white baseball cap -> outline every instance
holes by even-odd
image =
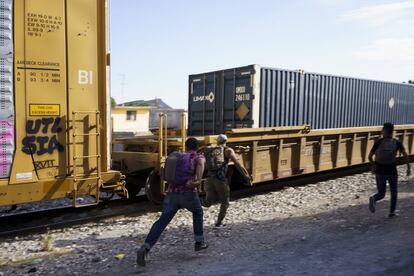
[[[227,137],[225,134],[221,134],[217,136],[217,142],[218,144],[222,144],[226,143],[228,138]]]

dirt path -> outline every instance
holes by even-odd
[[[144,273],[150,275],[310,275],[414,275],[414,184],[410,183],[405,185],[400,185],[400,198],[399,202],[400,216],[392,219],[386,217],[389,205],[388,199],[380,203],[376,214],[368,213],[367,204],[357,204],[368,200],[356,196],[353,201],[346,199],[348,206],[325,212],[322,205],[310,211],[315,214],[308,216],[302,216],[256,222],[250,221],[245,224],[233,225],[227,229],[218,232],[212,231],[209,237],[211,246],[207,252],[196,254],[191,251],[191,242],[172,244],[167,253],[160,252],[155,248],[156,256],[151,256],[146,268],[142,269],[126,264],[122,269],[116,268],[104,275],[130,275]],[[167,235],[178,235],[174,230]]]

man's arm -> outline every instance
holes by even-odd
[[[373,165],[374,164],[374,160],[373,157],[375,153],[375,152],[371,150],[368,156],[369,162]]]
[[[228,156],[228,157],[234,164],[238,170],[238,171],[242,173],[245,180],[250,183],[251,181],[251,177],[248,172],[244,167],[239,161],[233,149],[229,148],[226,149]]]
[[[368,159],[372,167],[372,172],[375,173],[375,163],[373,157],[375,154],[376,149],[377,151],[379,140],[377,140],[374,144],[368,156]]]
[[[406,163],[407,167],[407,176],[411,175],[411,170],[409,157],[404,147],[400,141],[399,144],[399,149],[402,154],[404,158],[404,162]]]
[[[205,165],[205,159],[203,158],[199,158],[197,162],[196,171],[196,176],[195,181],[197,182],[201,182],[203,176]]]
[[[195,179],[193,180],[187,181],[189,182],[185,185],[189,188],[191,188],[200,187],[202,179],[204,173],[205,163],[205,159],[203,158],[198,158],[196,162],[197,162],[196,167],[195,175]]]

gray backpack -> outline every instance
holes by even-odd
[[[396,162],[397,146],[397,140],[393,138],[384,138],[380,143],[376,151],[375,152],[375,161],[380,164],[395,164]]]
[[[221,146],[210,146],[205,148],[204,154],[206,161],[206,170],[209,171],[216,171],[220,169],[224,166],[226,165],[224,153],[225,147]]]

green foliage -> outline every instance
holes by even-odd
[[[414,84],[414,80],[409,80],[408,83],[410,84]]]
[[[111,107],[115,107],[117,105],[116,101],[112,96],[111,98]]]
[[[145,107],[149,106],[149,104],[145,102],[129,102],[131,103],[126,103],[125,106],[130,106],[141,107]]]

